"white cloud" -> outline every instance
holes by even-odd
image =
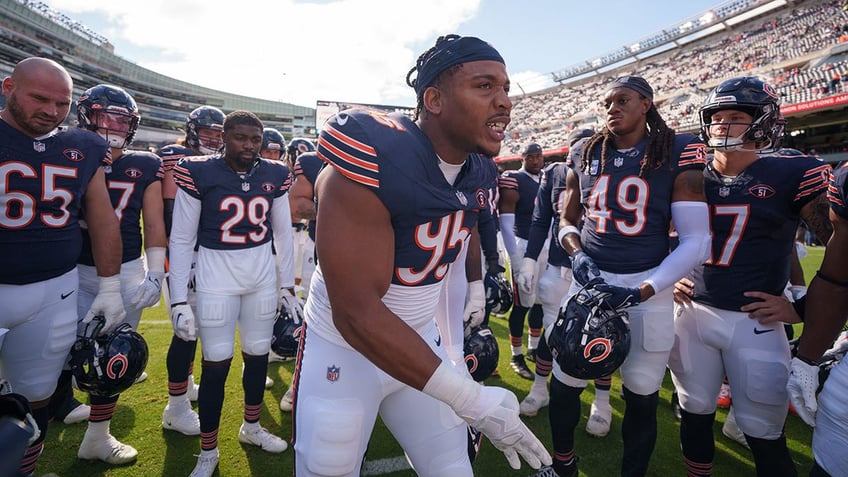
[[[318,3],[299,3],[293,0],[244,0],[226,3],[227,8],[216,8],[206,0],[152,0],[125,2],[110,0],[49,0],[50,6],[71,16],[75,13],[100,13],[112,22],[110,26],[87,25],[116,44],[127,43],[157,53],[154,59],[132,58],[118,47],[116,53],[147,68],[178,79],[228,92],[314,107],[316,99],[385,104],[414,105],[414,93],[405,83],[406,74],[422,51],[432,45],[437,36],[455,31],[459,25],[476,15],[480,0],[434,0],[424,5],[416,0],[341,0]]]

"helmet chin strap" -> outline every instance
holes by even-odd
[[[207,155],[215,154],[217,151],[214,149],[208,147],[201,144],[201,145],[198,146],[198,149],[202,154]]]
[[[105,140],[109,143],[109,148],[122,149],[126,146],[126,136],[122,137],[118,135],[112,134],[107,133],[109,132],[101,132],[101,130],[98,130],[98,134]]]

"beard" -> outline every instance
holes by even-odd
[[[48,134],[61,124],[64,118],[57,120],[43,115],[39,115],[39,119],[50,122],[46,126],[34,121],[34,116],[27,116],[20,104],[16,98],[16,94],[12,93],[7,99],[7,109],[18,127],[25,133],[34,137],[39,137]]]

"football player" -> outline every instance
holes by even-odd
[[[848,475],[848,457],[844,451],[848,442],[848,427],[845,399],[848,388],[848,365],[844,359],[831,371],[817,402],[816,395],[818,384],[819,368],[817,364],[825,350],[842,328],[848,314],[848,207],[848,163],[843,163],[834,169],[827,194],[830,206],[829,217],[833,231],[828,241],[821,267],[811,282],[807,294],[803,332],[799,340],[797,355],[792,360],[788,388],[790,397],[799,416],[814,427],[812,446],[815,462],[810,477],[823,477]]]
[[[423,476],[472,475],[467,448],[468,423],[479,430],[506,455],[512,467],[520,467],[519,453],[533,468],[551,462],[542,444],[519,419],[517,398],[507,389],[479,385],[449,361],[433,317],[446,276],[476,224],[479,210],[488,207],[486,189],[496,177],[488,164],[498,151],[510,116],[509,81],[503,59],[495,49],[481,39],[449,35],[438,38],[436,45],[421,55],[406,78],[418,96],[417,123],[401,114],[384,114],[348,109],[329,119],[319,141],[318,156],[330,164],[321,174],[315,187],[318,204],[316,242],[319,260],[305,309],[306,323],[295,379],[295,473],[300,476],[326,475],[356,476],[378,413],[405,451],[416,473]]]
[[[603,99],[607,122],[601,131],[575,145],[573,153],[577,174],[567,174],[558,239],[571,258],[573,278],[570,295],[598,276],[605,282],[593,288],[606,294],[605,300],[614,308],[628,307],[632,346],[621,368],[626,408],[622,425],[623,449],[621,476],[645,475],[656,440],[658,393],[664,376],[669,353],[674,342],[671,286],[704,259],[709,243],[708,212],[703,191],[703,170],[706,160],[703,142],[691,134],[678,134],[666,125],[653,102],[653,90],[645,79],[635,76],[624,76],[610,82]],[[577,475],[577,462],[574,450],[574,430],[580,418],[580,396],[587,382],[568,375],[554,362],[549,414],[555,453],[554,469],[561,477]],[[680,234],[680,245],[669,254],[668,232],[672,218]],[[585,219],[582,229],[578,229],[581,219]]]
[[[278,161],[285,159],[286,147],[286,143],[284,138],[278,130],[274,128],[267,127],[263,129],[262,144],[260,152],[260,156],[266,159]]]
[[[48,404],[76,335],[79,280],[77,261],[82,248],[81,207],[85,206],[85,218],[96,264],[96,293],[82,321],[89,322],[98,314],[105,317],[104,333],[110,331],[124,320],[125,313],[121,296],[120,272],[122,252],[119,224],[109,200],[103,169],[111,163],[108,144],[97,135],[77,128],[58,128],[69,112],[73,85],[71,77],[61,65],[49,59],[33,57],[20,61],[2,84],[2,92],[8,101],[0,114],[0,169],[4,186],[0,196],[5,211],[0,216],[0,239],[4,252],[0,261],[0,301],[4,310],[0,316],[0,328],[8,329],[0,355],[0,374],[11,383],[13,390],[29,400],[41,435],[27,449],[21,464],[21,474],[30,476],[36,465],[47,432]]]
[[[287,191],[291,184],[290,171],[281,163],[260,158],[263,124],[254,114],[246,111],[236,111],[227,115],[223,123],[223,152],[209,156],[183,158],[174,168],[178,189],[174,207],[174,221],[169,243],[171,256],[171,317],[176,336],[186,341],[201,340],[203,376],[199,392],[201,451],[192,477],[210,477],[218,464],[218,429],[223,405],[225,384],[234,352],[235,331],[238,325],[243,359],[244,419],[238,435],[239,442],[257,446],[268,452],[279,453],[287,448],[286,442],[263,428],[259,422],[276,310],[281,307],[300,314],[300,306],[294,295],[291,219]],[[196,315],[187,301],[190,272],[196,244]],[[281,264],[278,268],[272,255],[274,251],[279,255]]]
[[[702,137],[715,152],[703,174],[713,236],[709,259],[695,268],[692,280],[684,279],[676,286],[675,341],[669,363],[682,410],[680,441],[688,472],[711,476],[714,451],[713,423],[719,390],[725,375],[733,391],[733,406],[736,423],[743,432],[754,457],[758,476],[793,476],[798,474],[786,446],[784,423],[788,406],[787,383],[790,360],[789,346],[781,323],[766,320],[776,305],[784,304],[783,309],[792,309],[782,294],[789,278],[795,233],[801,218],[823,237],[829,234],[822,205],[830,167],[814,158],[787,159],[768,154],[779,147],[785,124],[779,109],[779,98],[770,85],[755,77],[737,77],[722,82],[709,94],[699,113]],[[683,246],[684,235],[681,222],[675,221]]]
[[[510,258],[510,264],[514,282],[516,282],[527,245],[534,206],[544,163],[542,146],[531,142],[522,153],[522,167],[516,171],[505,171],[498,180],[499,195],[498,214],[504,247]],[[510,365],[514,372],[526,379],[533,379],[533,374],[527,366],[522,348],[523,333],[525,320],[529,310],[529,323],[528,356],[534,361],[542,326],[542,304],[537,302],[537,280],[547,261],[547,240],[539,254],[543,257],[537,262],[539,268],[531,275],[536,279],[525,289],[515,286],[516,298],[508,319],[512,354]]]
[[[174,203],[178,188],[174,176],[173,167],[184,157],[213,154],[221,150],[224,115],[221,110],[210,106],[201,106],[190,112],[186,120],[185,138],[178,144],[167,145],[159,150],[165,174],[162,184],[162,190],[166,231],[169,236],[171,231]],[[186,341],[175,334],[172,338],[168,351],[166,361],[168,373],[168,403],[163,412],[162,425],[164,429],[174,430],[185,435],[200,435],[200,423],[197,414],[191,407],[191,401],[197,400],[198,390],[193,374],[194,360],[197,345],[196,340]],[[194,304],[194,293],[190,292],[188,298],[190,304]],[[171,298],[166,294],[169,304]]]
[[[151,152],[125,150],[132,143],[141,119],[136,103],[128,93],[119,87],[101,84],[86,90],[77,101],[78,127],[97,133],[109,143],[113,163],[106,170],[106,182],[112,206],[120,223],[123,253],[121,269],[121,293],[127,314],[123,322],[137,329],[144,308],[152,306],[158,302],[164,277],[164,266],[167,242],[164,225],[161,183],[164,174],[159,157]],[[106,397],[92,393],[88,396],[91,406],[87,429],[77,455],[82,459],[96,459],[115,465],[128,463],[136,459],[137,451],[131,446],[121,443],[110,434],[110,422],[120,395]],[[78,304],[79,319],[83,319],[97,291],[96,265],[87,228],[83,226],[83,248],[78,261],[79,278],[80,282]],[[65,379],[66,387],[57,389],[56,394],[63,392],[73,397],[69,379]],[[82,335],[86,326],[80,321],[77,334]],[[147,268],[142,257],[142,241],[144,245]]]

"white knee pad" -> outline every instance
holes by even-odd
[[[298,415],[307,416],[308,430],[299,432],[296,441],[297,456],[304,459],[308,472],[312,475],[332,477],[354,475],[358,475],[358,468],[362,462],[363,442],[363,411],[359,401],[352,399],[329,400],[313,396],[299,404],[302,407]]]
[[[250,355],[259,356],[269,353],[276,311],[277,299],[277,293],[275,288],[268,289],[242,298],[241,316],[239,320],[239,328],[241,339],[242,352]]]
[[[239,310],[238,305],[238,297],[228,297],[203,295],[199,297],[196,312],[196,316],[198,327],[198,337],[200,341],[204,360],[216,362],[232,358],[234,350],[235,326]]]
[[[769,439],[779,438],[783,431],[788,403],[788,394],[786,388],[789,371],[785,363],[774,360],[752,359],[747,362],[745,368],[745,381],[739,385],[732,383],[735,412],[738,426],[746,434],[756,438]]]

